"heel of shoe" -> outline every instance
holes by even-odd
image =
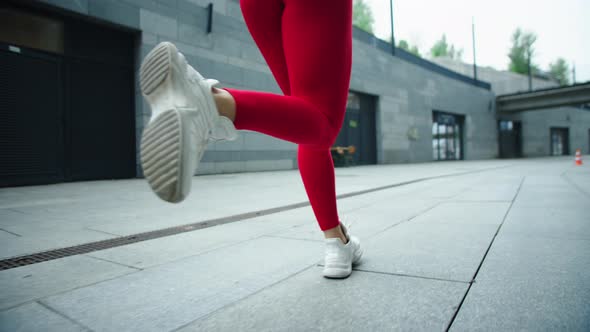
[[[158,44],[152,51],[150,51],[144,60],[140,69],[140,85],[142,93],[147,96],[153,93],[163,83],[170,73],[171,69],[171,60],[173,48],[172,44],[165,42]]]
[[[145,177],[154,193],[163,200],[170,202],[178,202],[183,199],[180,188],[181,182],[180,173],[182,165],[182,156],[180,152],[182,141],[182,134],[181,117],[177,110],[173,109],[162,112],[144,131],[141,144],[141,163]]]

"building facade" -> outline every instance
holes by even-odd
[[[506,157],[536,157],[556,155],[573,155],[578,148],[584,153],[590,153],[590,109],[583,107],[560,107],[526,111],[512,114],[497,114],[501,157],[504,147]],[[502,95],[529,92],[529,80],[527,76],[507,71],[501,71],[485,67],[477,67],[478,78],[490,83],[493,91],[496,95]],[[438,58],[433,60],[439,65],[464,75],[473,75],[473,66],[447,58]],[[552,80],[532,77],[532,90],[536,90],[559,87],[558,83]]]
[[[213,2],[197,0],[44,0],[5,2],[1,9],[4,34],[0,34],[0,63],[5,73],[5,84],[12,84],[14,89],[3,94],[2,122],[15,130],[8,130],[2,147],[5,163],[0,168],[0,186],[85,180],[127,178],[141,175],[138,153],[141,134],[151,112],[141,95],[138,84],[138,70],[142,59],[160,41],[174,42],[190,63],[205,76],[218,79],[225,87],[281,93],[270,71],[248,32],[237,0],[217,0]],[[354,29],[352,78],[346,117],[336,146],[355,146],[353,164],[381,164],[463,159],[485,159],[498,157],[498,121],[495,110],[495,95],[489,85],[399,50],[392,56],[389,45],[362,31]],[[198,174],[293,169],[297,167],[295,145],[253,132],[244,131],[237,141],[212,143],[202,159]],[[31,128],[30,118],[38,119]]]

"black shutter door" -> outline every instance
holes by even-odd
[[[362,98],[361,103],[360,121],[361,129],[361,146],[359,146],[360,157],[360,164],[367,165],[376,164],[377,162],[376,145],[377,147],[376,138],[376,125],[375,98],[367,95]]]
[[[18,53],[0,50],[0,186],[24,185],[57,182],[62,180],[62,158],[61,154],[63,150],[61,107],[60,63],[58,59],[49,56]]]
[[[71,61],[68,66],[69,78],[69,104],[70,133],[69,138],[71,170],[71,180],[117,179],[134,177],[135,172],[135,154],[133,88],[133,74],[131,69],[114,65],[81,60]]]

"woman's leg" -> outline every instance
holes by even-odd
[[[283,91],[291,96],[282,96],[266,93],[227,89],[235,100],[236,106],[235,126],[239,129],[254,130],[299,144],[298,158],[301,175],[311,204],[321,229],[325,231],[337,227],[339,222],[336,206],[334,170],[330,149],[340,129],[345,110],[350,77],[352,44],[352,8],[351,1],[333,0],[314,1],[310,0],[242,0],[241,5],[248,27]]]

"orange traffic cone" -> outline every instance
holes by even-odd
[[[579,149],[576,150],[575,159],[575,164],[577,165],[581,165],[583,164],[581,156],[581,150]]]

